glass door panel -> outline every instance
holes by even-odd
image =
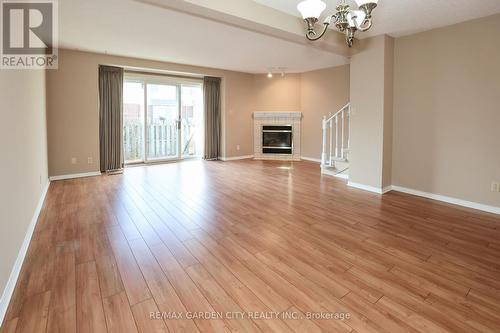
[[[183,158],[196,157],[201,157],[203,153],[203,99],[202,84],[198,85],[182,85],[181,88],[181,139],[181,153]]]
[[[126,164],[143,162],[145,158],[144,151],[144,86],[143,82],[128,80],[124,80],[123,97],[124,102],[123,109],[123,143],[124,159]]]
[[[174,85],[156,84],[147,84],[147,123],[146,134],[147,140],[146,144],[147,160],[152,161],[156,160],[175,159],[179,158],[179,146],[180,142],[179,137],[179,91],[178,87]]]

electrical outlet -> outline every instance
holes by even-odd
[[[237,151],[239,151],[241,147],[239,146],[241,145],[237,145],[236,147]]]
[[[93,158],[92,157],[88,157],[88,163],[89,165],[93,164]]]
[[[77,163],[77,159],[78,158],[74,157],[72,158],[71,159],[71,164],[76,164]]]
[[[491,187],[491,191],[494,192],[500,192],[500,184],[497,182],[492,182]]]

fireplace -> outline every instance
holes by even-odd
[[[263,125],[262,128],[262,154],[282,154],[291,155],[293,147],[293,129],[291,125],[279,125],[267,126]]]
[[[258,160],[277,160],[300,161],[301,147],[301,120],[302,116],[301,112],[269,112],[261,111],[253,113],[254,123],[254,158]]]

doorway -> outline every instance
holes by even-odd
[[[159,76],[131,75],[126,75],[124,79],[123,100],[123,148],[125,164],[151,163],[158,162],[176,161],[189,158],[201,158],[203,154],[203,84],[201,80]]]

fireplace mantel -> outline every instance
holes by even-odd
[[[253,114],[253,118],[256,119],[282,119],[284,118],[288,120],[293,119],[299,119],[299,121],[302,117],[302,113],[300,112],[254,112]]]
[[[302,112],[261,112],[253,112],[254,126],[254,158],[260,160],[291,160],[298,161],[300,160],[301,132],[301,126]],[[292,154],[275,154],[263,153],[263,143],[262,145],[263,137],[263,126],[271,126],[274,125],[292,126]]]

